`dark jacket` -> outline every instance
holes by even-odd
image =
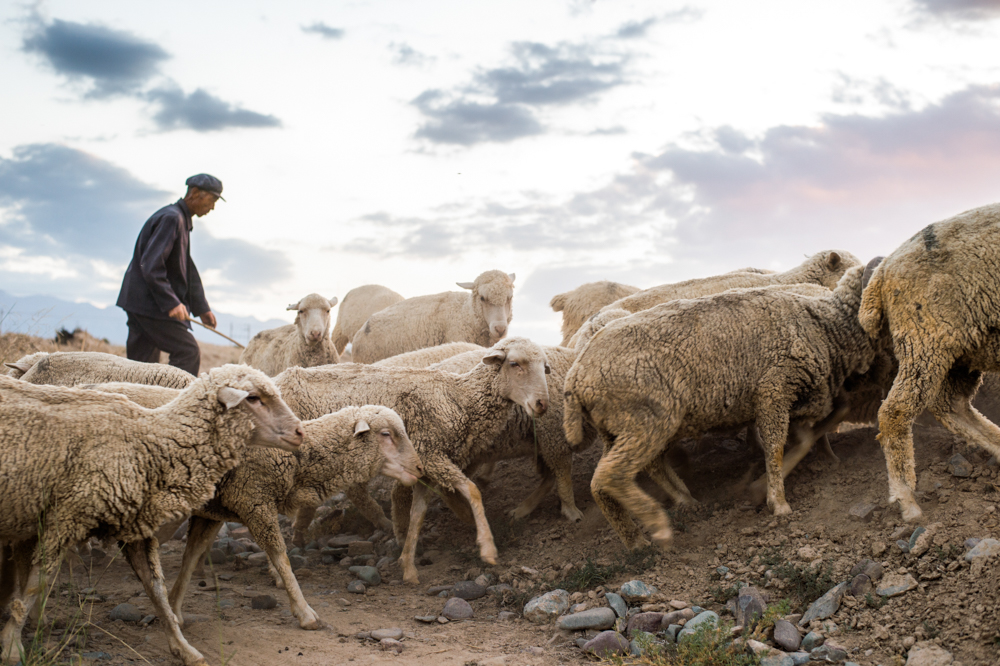
[[[126,272],[116,305],[127,311],[154,318],[169,319],[168,312],[182,302],[194,317],[210,311],[199,274],[189,254],[190,232],[193,227],[191,213],[182,198],[176,203],[160,209],[146,221],[139,235],[132,260]]]

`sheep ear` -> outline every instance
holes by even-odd
[[[508,276],[511,282],[514,282],[516,277],[516,274],[514,273],[509,273]]]
[[[565,301],[566,297],[565,294],[558,294],[551,299],[550,304],[551,309],[555,312],[560,312],[564,310],[565,306]]]
[[[290,311],[294,310],[298,310],[298,303],[294,303],[287,306],[286,310]]]
[[[544,366],[545,374],[551,374],[551,368],[549,364],[545,362]]]
[[[338,299],[337,297],[333,297],[330,299],[328,299],[331,308],[337,304],[338,303]]]
[[[220,402],[224,405],[227,410],[232,409],[249,396],[249,392],[227,386],[219,389],[217,396]]]
[[[499,350],[493,350],[483,357],[482,361],[487,364],[492,365],[499,365],[505,361],[506,357],[506,352],[498,349]]]
[[[472,282],[456,282],[457,286],[458,286],[464,289],[472,290],[474,287],[474,283]]]
[[[842,259],[837,252],[831,252],[828,258],[828,265],[830,269],[836,269],[841,265]]]
[[[365,420],[361,419],[356,424],[354,434],[356,437],[366,432],[370,431],[370,426]]]
[[[17,370],[24,373],[31,369],[31,365],[24,363],[20,363],[15,362],[11,363],[4,363],[5,366],[11,369]]]

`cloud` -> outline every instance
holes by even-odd
[[[160,130],[189,129],[200,132],[216,131],[231,128],[247,128],[280,127],[282,122],[276,117],[247,110],[224,101],[202,89],[198,89],[188,95],[178,88],[165,87],[152,90],[145,97],[158,107],[152,118]]]
[[[616,37],[624,39],[630,39],[644,37],[650,28],[658,22],[654,16],[643,21],[633,21],[623,24],[616,33]]]
[[[331,27],[321,22],[316,22],[309,26],[302,26],[302,31],[308,33],[312,33],[320,35],[322,38],[330,40],[338,40],[344,37],[345,32],[343,29]]]
[[[93,84],[87,95],[93,97],[103,97],[134,92],[159,73],[159,64],[171,56],[155,43],[145,41],[129,33],[93,24],[82,24],[58,19],[46,25],[40,23],[33,32],[24,38],[22,46],[24,51],[40,55],[56,72],[74,80],[88,80]]]
[[[1000,15],[1000,0],[914,0],[917,8],[929,14],[945,18],[971,21],[992,19]]]
[[[417,51],[407,44],[393,42],[388,46],[393,55],[393,61],[395,64],[420,67],[425,65],[435,59]]]
[[[159,208],[173,201],[171,194],[146,184],[119,166],[79,150],[59,144],[35,144],[16,147],[11,157],[0,159],[0,270],[16,277],[5,284],[14,289],[14,284],[31,285],[33,290],[48,279],[64,297],[94,298],[94,292],[103,290],[104,298],[112,298],[121,280],[121,273],[131,258],[136,238],[144,221]],[[244,290],[268,287],[290,275],[291,265],[285,254],[236,239],[217,239],[196,224],[196,238],[191,245],[201,272],[216,270]],[[27,270],[25,266],[35,266],[38,270]]]
[[[626,55],[600,53],[591,45],[563,44],[553,47],[534,42],[518,42],[511,46],[511,65],[476,72],[470,84],[452,91],[427,90],[411,102],[427,119],[416,132],[416,136],[436,143],[466,145],[487,142],[505,142],[542,133],[546,130],[537,115],[539,109],[590,101],[607,91],[625,83]]]
[[[630,21],[620,26],[614,36],[619,39],[634,39],[646,37],[650,29],[656,25],[664,23],[678,23],[700,19],[704,11],[685,6],[679,9],[660,16],[650,17],[642,21]]]

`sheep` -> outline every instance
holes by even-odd
[[[152,409],[165,405],[176,397],[180,393],[180,389],[151,385],[147,385],[122,382],[106,382],[108,383],[79,384],[77,388],[100,391],[122,395],[138,405]]]
[[[622,309],[635,313],[672,300],[693,298],[720,293],[728,289],[761,287],[780,284],[814,283],[833,289],[847,269],[860,265],[860,261],[848,252],[832,250],[817,253],[798,266],[782,273],[734,272],[716,276],[657,286],[636,293],[609,304],[603,310]]]
[[[292,572],[278,522],[278,513],[293,516],[302,509],[313,510],[338,490],[349,485],[366,484],[380,473],[407,486],[414,484],[422,474],[422,466],[398,414],[384,406],[367,405],[360,407],[348,407],[302,424],[306,436],[299,451],[293,454],[270,449],[251,450],[239,466],[228,472],[217,485],[215,497],[195,511],[189,523],[187,542],[179,574],[170,592],[169,601],[179,621],[183,626],[182,601],[193,570],[213,541],[224,520],[246,523],[255,541],[268,553],[276,583],[287,591],[291,610],[303,629],[314,630],[324,626],[318,615],[307,603]]]
[[[449,292],[412,298],[402,301],[370,316],[365,324],[355,335],[352,342],[353,363],[370,363],[406,352],[450,342],[464,341],[484,346],[492,345],[505,336],[512,317],[511,308],[515,275],[491,269],[479,275],[474,282],[460,282],[456,284],[472,293]]]
[[[18,379],[22,377],[39,360],[49,355],[49,352],[41,351],[26,355],[14,362],[3,363],[8,369],[5,375]]]
[[[926,226],[889,255],[875,269],[865,290],[859,314],[860,322],[872,339],[887,339],[899,365],[893,384],[878,412],[879,441],[884,450],[888,472],[890,502],[898,502],[904,521],[918,520],[923,514],[914,496],[916,480],[912,435],[912,422],[926,407],[946,429],[1000,457],[1000,429],[971,405],[981,382],[983,372],[1000,370],[1000,306],[997,301],[1000,285],[997,267],[1000,262],[1000,204],[990,204]]]
[[[377,361],[371,365],[386,367],[404,367],[425,368],[437,363],[445,361],[458,355],[464,355],[469,352],[485,351],[485,347],[473,343],[463,342],[453,342],[408,352]]]
[[[426,478],[447,492],[442,494],[452,500],[457,492],[471,507],[482,561],[495,565],[497,553],[478,489],[461,471],[489,459],[491,446],[520,405],[536,417],[548,410],[548,391],[545,379],[547,364],[543,349],[526,339],[516,337],[503,340],[484,352],[481,363],[463,375],[427,369],[380,367],[357,364],[288,369],[274,379],[292,410],[302,418],[314,418],[355,403],[383,404],[397,411],[403,419],[424,466]],[[427,507],[427,490],[422,484],[410,489],[397,484],[392,493],[392,524],[397,540],[404,545],[400,559],[406,583],[417,583],[419,579],[414,562],[416,544]]]
[[[584,284],[570,291],[558,294],[551,299],[550,306],[554,312],[562,312],[562,329],[563,337],[561,347],[572,347],[570,339],[590,317],[611,303],[638,292],[640,288],[611,281],[598,281]]]
[[[347,345],[372,314],[404,300],[403,296],[388,288],[380,285],[371,284],[358,287],[351,290],[346,294],[339,307],[337,317],[332,334],[332,339],[338,353],[343,355]]]
[[[240,357],[240,362],[259,369],[272,378],[286,368],[294,366],[311,367],[339,362],[338,352],[330,338],[330,310],[337,302],[337,298],[328,299],[313,292],[286,308],[297,311],[295,323],[259,332],[250,340]]]
[[[0,493],[4,498],[4,511],[0,513],[0,539],[14,545],[14,567],[24,574],[16,576],[10,619],[0,634],[3,661],[15,663],[22,648],[19,636],[27,613],[26,598],[44,589],[40,569],[51,579],[68,547],[95,535],[124,542],[124,552],[164,624],[170,651],[188,666],[206,664],[204,657],[185,640],[169,607],[154,533],[163,522],[196,509],[210,499],[224,473],[236,466],[248,446],[272,446],[294,451],[302,441],[301,423],[284,403],[270,378],[246,366],[226,365],[201,375],[171,402],[153,411],[135,404],[121,395],[57,386],[39,386],[0,376],[0,460]]]
[[[41,358],[21,377],[22,381],[34,384],[69,386],[88,383],[121,382],[163,386],[171,388],[184,388],[194,382],[195,377],[186,371],[162,363],[144,363],[130,360],[110,354],[95,352],[56,352]]]
[[[663,304],[608,324],[589,341],[566,376],[564,426],[571,445],[583,442],[585,419],[594,425],[608,446],[590,482],[593,496],[618,534],[630,548],[646,542],[625,511],[630,511],[649,528],[655,543],[665,547],[672,535],[667,514],[633,482],[636,474],[655,460],[675,441],[713,429],[744,426],[755,422],[766,450],[767,504],[777,516],[792,512],[784,496],[782,469],[783,450],[788,434],[819,423],[833,413],[846,378],[867,371],[875,356],[875,346],[857,321],[863,266],[849,269],[829,297],[810,297],[775,289],[748,289]]]
[[[604,309],[588,318],[571,337],[567,346],[574,349],[578,352],[582,350],[593,336],[598,331],[611,322],[621,318],[629,316],[634,313],[620,308],[614,308],[612,309]]]

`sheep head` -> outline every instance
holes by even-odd
[[[289,305],[287,309],[297,311],[295,322],[300,334],[307,345],[314,345],[330,337],[330,311],[338,302],[338,298],[327,299],[319,294],[313,293],[303,298],[297,303]]]
[[[546,375],[551,372],[543,348],[525,338],[513,337],[498,342],[484,355],[482,362],[496,368],[500,394],[523,407],[532,417],[540,417],[547,411],[549,402]]]
[[[835,289],[840,279],[850,268],[861,265],[860,260],[848,251],[831,250],[818,253],[809,259],[806,263],[812,263],[819,274],[818,283],[831,290]]]
[[[515,273],[507,274],[498,270],[490,270],[479,275],[474,282],[458,282],[457,285],[472,292],[470,296],[473,310],[481,321],[484,322],[489,332],[490,344],[494,344],[506,336],[509,324],[512,318],[512,301]]]
[[[208,379],[216,388],[215,394],[222,409],[226,412],[241,409],[249,410],[254,427],[252,434],[247,442],[248,446],[258,446],[278,448],[295,452],[302,443],[304,435],[301,423],[284,401],[272,380],[260,371],[245,365],[228,364],[210,370],[207,374]]]
[[[355,424],[354,438],[370,438],[378,449],[376,467],[371,470],[371,477],[380,474],[396,480],[406,486],[415,484],[424,472],[422,463],[409,438],[402,420],[394,410],[384,406],[369,406],[362,408],[362,416]]]

